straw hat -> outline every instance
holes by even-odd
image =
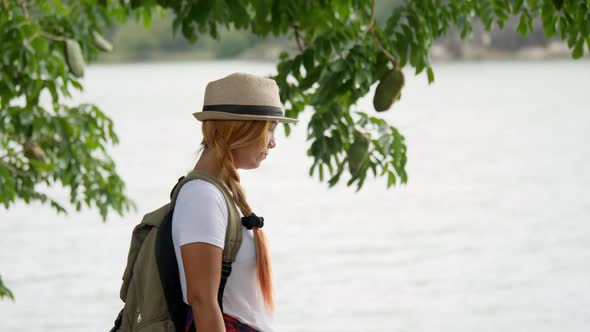
[[[203,111],[194,113],[193,116],[200,121],[211,120],[266,120],[289,123],[297,123],[297,119],[285,117],[283,113],[277,84],[273,79],[245,73],[234,73],[221,79],[209,82],[206,87],[203,106]]]

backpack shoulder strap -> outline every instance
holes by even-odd
[[[226,231],[224,248],[223,251],[223,261],[231,264],[234,262],[242,241],[242,227],[238,212],[233,198],[227,186],[216,178],[206,172],[193,170],[184,177],[180,179],[176,186],[173,189],[171,193],[171,206],[174,207],[178,194],[182,186],[189,181],[197,179],[209,182],[217,187],[223,194],[227,205],[228,215],[228,223]]]

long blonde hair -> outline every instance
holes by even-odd
[[[259,143],[262,149],[267,143],[267,132],[270,125],[270,121],[244,121],[222,120],[209,120],[203,122],[202,128],[204,149],[209,149],[213,152],[221,170],[219,178],[230,190],[235,201],[243,216],[250,216],[253,212],[247,201],[244,189],[240,183],[240,177],[234,164],[231,150]],[[254,227],[254,237],[256,253],[256,267],[259,285],[265,304],[270,311],[274,310],[274,305],[272,287],[272,273],[268,242],[264,230]]]

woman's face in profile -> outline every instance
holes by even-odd
[[[274,148],[276,146],[274,132],[278,122],[271,122],[265,136],[265,143],[263,147],[257,144],[252,144],[252,145],[232,150],[235,167],[239,169],[254,169],[259,167],[262,160],[266,159],[270,149]]]

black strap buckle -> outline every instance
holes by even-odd
[[[230,262],[223,261],[222,264],[222,273],[221,275],[222,279],[227,279],[231,273],[232,269],[232,263]]]
[[[222,261],[222,269],[220,285],[218,292],[218,302],[221,310],[223,313],[223,295],[225,287],[227,280],[231,273],[232,269],[232,262]]]
[[[117,317],[114,322],[114,326],[110,331],[110,332],[114,332],[118,331],[122,323],[122,317],[124,308],[119,313]]]

